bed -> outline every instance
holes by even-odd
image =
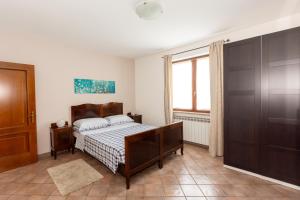
[[[161,127],[157,127],[144,124],[140,124],[132,122],[121,124],[119,124],[112,126],[80,132],[75,130],[74,135],[76,138],[76,142],[75,147],[89,154],[104,164],[114,173],[118,172],[126,177],[126,188],[130,189],[130,179],[133,175],[154,164],[157,163],[160,169],[163,167],[163,161],[165,157],[181,148],[181,154],[183,154],[183,126],[182,122],[178,122]],[[112,102],[105,104],[84,104],[71,107],[71,116],[72,124],[78,120],[89,118],[94,118],[114,116],[123,114],[123,104],[121,103]]]

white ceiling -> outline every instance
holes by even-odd
[[[300,0],[294,0],[180,0],[160,0],[164,8],[164,13],[159,19],[152,21],[145,21],[138,18],[134,11],[134,5],[138,2],[135,0],[0,0],[0,30],[21,33],[34,34],[47,39],[56,40],[61,43],[67,45],[71,45],[98,51],[103,53],[127,57],[136,57],[153,53],[206,38],[210,35],[230,29],[241,26],[261,23],[295,13],[300,12]]]

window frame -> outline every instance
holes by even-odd
[[[173,111],[185,112],[189,112],[206,113],[210,113],[210,110],[197,110],[197,86],[196,88],[197,80],[197,59],[201,58],[205,58],[208,57],[209,59],[209,54],[205,54],[205,55],[198,56],[185,59],[177,60],[172,62],[172,65],[178,63],[187,61],[191,61],[192,63],[192,109],[191,109],[173,108]]]

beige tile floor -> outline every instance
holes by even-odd
[[[124,178],[119,175],[114,175],[110,171],[97,161],[83,153],[77,151],[74,155],[67,153],[59,155],[57,161],[50,158],[41,160],[37,163],[0,174],[0,200],[61,200],[65,199],[72,200],[140,200],[142,199],[149,200],[237,200],[280,199],[284,200],[293,199],[300,199],[300,191],[295,190],[275,184],[250,176],[238,173],[223,167],[221,158],[211,158],[206,150],[192,145],[185,145],[185,155],[172,155],[165,161],[163,169],[159,170],[156,165],[146,170],[132,178],[130,190],[126,190]],[[78,191],[72,193],[65,197],[61,196],[53,183],[46,170],[47,168],[67,162],[79,158],[84,159],[104,176],[104,178]]]

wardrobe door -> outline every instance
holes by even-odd
[[[262,117],[263,123],[261,135],[261,149],[262,154],[261,161],[263,174],[271,177],[295,184],[300,185],[300,28],[280,32],[262,36],[262,61],[263,65],[262,76]]]
[[[224,125],[224,144],[225,149],[224,162],[225,164],[254,172],[257,172],[258,168],[259,154],[259,124],[260,102],[260,84],[261,62],[261,38],[259,37],[228,44],[224,46]]]

